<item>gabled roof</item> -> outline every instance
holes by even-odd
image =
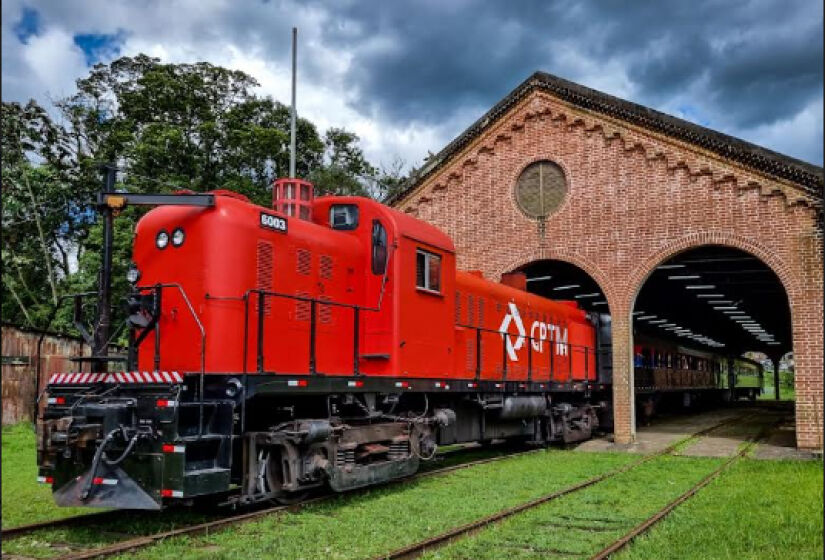
[[[477,137],[491,124],[533,91],[543,91],[574,105],[592,111],[604,114],[695,145],[716,153],[725,158],[777,177],[789,180],[799,185],[803,190],[821,200],[824,182],[823,168],[764,148],[740,139],[604,93],[543,72],[536,72],[521,84],[426,163],[404,188],[388,200],[389,205],[399,201],[411,192],[433,173],[447,163],[453,156]]]

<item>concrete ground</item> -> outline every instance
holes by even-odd
[[[716,409],[690,414],[673,414],[654,418],[648,426],[637,427],[636,443],[628,445],[615,444],[612,440],[612,435],[587,441],[577,446],[580,451],[622,451],[644,454],[660,451],[694,433],[711,427],[724,421],[738,419],[692,441],[679,450],[680,454],[691,456],[725,457],[733,455],[742,443],[766,430],[752,456],[757,459],[812,459],[819,456],[813,453],[796,449],[793,411],[792,407],[761,406],[757,405],[739,406]]]

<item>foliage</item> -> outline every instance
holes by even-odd
[[[101,184],[101,166],[113,163],[120,169],[117,188],[132,192],[171,192],[181,189],[200,191],[226,188],[244,194],[257,204],[269,205],[272,180],[288,175],[290,108],[272,99],[254,94],[258,82],[248,74],[206,63],[166,64],[143,54],[93,66],[88,76],[78,80],[76,93],[54,103],[53,113],[59,116],[59,123],[34,100],[25,105],[2,103],[3,183],[3,261],[10,273],[4,277],[2,313],[7,322],[45,328],[49,311],[62,293],[96,290],[102,234],[93,203]],[[365,159],[357,134],[333,127],[321,137],[312,123],[299,117],[296,132],[296,174],[316,182],[319,193],[352,194],[382,198],[401,177],[401,165],[390,174],[377,170]],[[129,209],[116,219],[113,302],[119,302],[128,287],[123,279],[130,257],[131,234],[143,210]],[[68,310],[63,309],[51,327],[58,330],[72,330]]]
[[[755,559],[796,558],[822,559],[823,555],[823,469],[821,461],[786,461],[744,460],[735,465],[689,501],[675,510],[661,523],[616,557],[622,560],[648,560],[666,558],[693,559],[698,560],[708,558],[732,559],[750,558]]]

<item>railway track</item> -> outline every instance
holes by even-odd
[[[756,435],[748,439],[738,452],[727,459],[717,468],[681,495],[670,502],[647,519],[634,527],[628,532],[592,556],[589,560],[605,560],[629,544],[637,537],[645,532],[662,520],[677,507],[688,500],[709,484],[727,469],[737,461],[749,453],[771,428],[779,424],[782,420],[765,426]]]
[[[143,536],[136,536],[107,546],[67,552],[60,555],[61,559],[75,560],[107,557],[145,547],[168,538],[184,535],[194,535],[206,533],[224,527],[253,520],[267,516],[295,511],[312,504],[335,498],[338,494],[325,494],[296,504],[275,506],[256,509],[199,523],[184,526]],[[107,522],[111,520],[112,515],[109,510],[85,515],[29,524],[23,525],[2,530],[2,539],[15,538],[42,531],[79,528]],[[441,475],[447,473],[509,458],[539,452],[542,448],[516,450],[512,452],[504,451],[502,454],[419,472],[412,476],[388,482],[384,486],[402,484],[428,477]],[[439,453],[441,459],[480,450],[481,446],[470,444]],[[129,512],[137,520],[150,519],[158,516],[158,512]],[[367,487],[353,492],[367,491],[375,487]]]
[[[108,510],[82,515],[21,525],[9,528],[4,528],[0,533],[2,539],[18,537],[24,535],[40,531],[57,529],[81,527],[109,520],[111,516],[111,512]],[[441,459],[482,448],[477,444],[467,444],[458,446],[447,451],[439,452],[437,456]],[[147,517],[157,517],[159,512],[148,512],[132,511],[128,513],[138,520]],[[512,456],[512,454],[505,454],[501,458]]]
[[[135,536],[104,546],[79,550],[71,550],[61,554],[61,558],[69,560],[80,560],[109,557],[143,548],[166,539],[182,536],[195,536],[269,516],[298,511],[307,506],[335,498],[339,494],[325,494],[296,504],[267,507],[162,531],[146,535]],[[435,548],[456,539],[470,534],[486,526],[570,493],[583,489],[633,468],[658,456],[672,452],[688,440],[706,435],[718,429],[742,420],[751,414],[746,414],[726,419],[678,441],[658,452],[646,455],[628,465],[506,510],[388,554],[377,558],[415,558],[427,549]],[[20,536],[44,530],[88,526],[112,516],[110,512],[101,512],[82,516],[28,525],[2,530],[3,538]],[[417,473],[413,476],[389,482],[384,486],[403,484],[424,478],[446,474],[455,471],[519,456],[540,452],[544,448],[536,448],[493,456]],[[446,452],[442,456],[450,456],[474,450],[473,445]]]
[[[426,552],[446,545],[456,540],[467,537],[491,525],[569,494],[585,489],[615,476],[629,471],[657,457],[672,453],[687,441],[708,435],[716,430],[747,418],[754,415],[747,414],[727,419],[680,440],[659,451],[645,455],[629,464],[527,502],[520,504],[420,541],[397,549],[389,553],[376,556],[372,560],[408,560],[417,558]],[[767,425],[758,435],[750,440],[746,446],[717,469],[645,522],[635,527],[631,531],[592,558],[603,560],[654,524],[709,483],[736,460],[744,456],[767,431]]]

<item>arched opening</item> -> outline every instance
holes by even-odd
[[[585,391],[577,397],[575,395],[559,396],[559,402],[563,402],[564,398],[583,399],[596,406],[600,430],[609,432],[613,431],[613,408],[610,403],[612,396],[612,323],[607,295],[602,287],[588,272],[576,265],[566,261],[547,259],[542,259],[527,263],[504,275],[502,281],[514,273],[522,275],[525,289],[529,292],[551,300],[563,302],[567,305],[575,304],[576,308],[584,313],[583,320],[593,327],[587,337],[592,337],[588,343],[587,356],[595,365],[596,376],[588,387],[575,387],[574,391]],[[560,387],[558,389],[563,393],[567,389]],[[580,353],[583,349],[579,348],[574,350]]]
[[[785,288],[776,273],[758,257],[739,249],[717,245],[704,245],[680,252],[656,266],[640,288],[632,310],[632,341],[636,423],[644,423],[657,413],[749,398],[760,398],[766,385],[765,380],[792,349],[792,328],[789,302]]]

